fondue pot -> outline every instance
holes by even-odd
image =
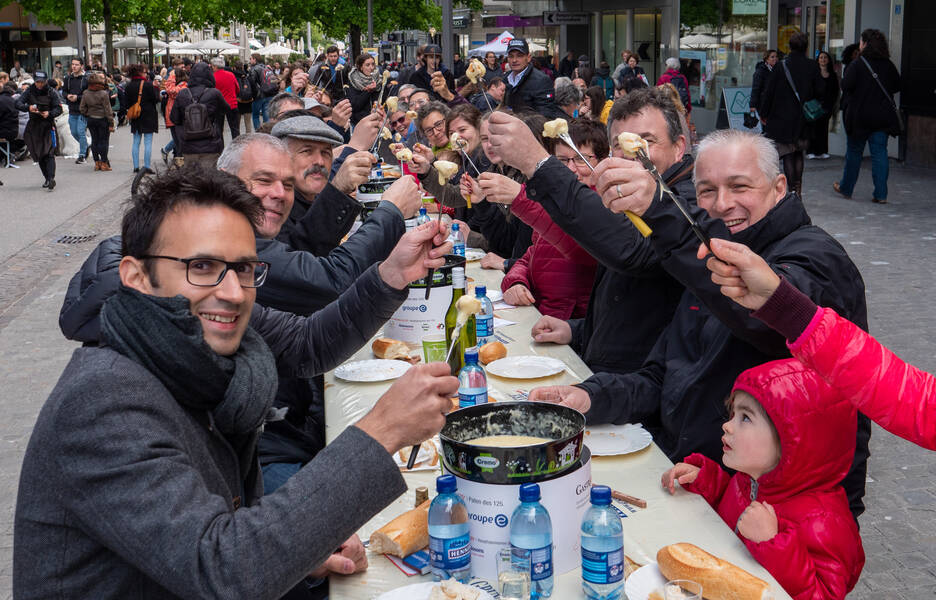
[[[511,403],[486,403],[454,411],[447,416],[446,424],[440,434],[445,469],[464,479],[492,484],[515,484],[540,481],[556,476],[577,465],[582,452],[585,417],[574,409],[554,404],[536,402],[515,402]],[[471,439],[499,435],[529,436],[545,438],[550,441],[527,446],[508,447],[468,444]]]

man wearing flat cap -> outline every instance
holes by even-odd
[[[506,78],[507,88],[504,98],[504,104],[509,107],[515,112],[530,110],[539,113],[548,119],[565,118],[566,116],[554,102],[552,82],[548,76],[534,67],[531,61],[530,49],[526,40],[521,38],[515,38],[509,41],[507,48],[508,63],[510,70]]]

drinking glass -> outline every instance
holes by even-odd
[[[664,587],[664,596],[665,600],[702,600],[702,588],[701,584],[688,580],[671,580],[666,583]]]
[[[509,546],[500,550],[497,555],[498,589],[501,600],[529,600],[531,591],[530,568],[529,559],[525,563],[514,558]]]

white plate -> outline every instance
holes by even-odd
[[[378,596],[376,600],[428,600],[432,589],[438,583],[430,582],[423,582],[405,586],[386,592],[382,595]],[[479,590],[480,594],[477,600],[494,600],[492,596],[483,590]]]
[[[567,368],[563,361],[552,357],[532,355],[521,355],[519,356],[510,356],[496,360],[486,365],[486,372],[505,378],[522,379],[529,379],[549,376],[563,371]]]
[[[479,248],[466,248],[465,253],[466,262],[472,262],[481,260],[486,254],[486,252]]]
[[[647,600],[651,592],[658,589],[661,593],[666,580],[659,570],[657,564],[648,564],[634,571],[625,581],[625,594],[628,600]]]
[[[641,450],[649,446],[652,441],[652,436],[639,424],[627,424],[623,425],[612,425],[586,426],[584,440],[593,455],[600,456],[623,455]]]
[[[404,361],[383,359],[372,359],[352,362],[344,364],[335,369],[334,373],[337,378],[352,382],[375,382],[396,379],[406,372],[412,365]]]

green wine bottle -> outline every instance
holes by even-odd
[[[459,333],[457,341],[449,359],[449,364],[453,375],[457,375],[464,364],[464,351],[476,345],[476,333],[475,318],[472,314]],[[466,289],[465,271],[463,267],[453,267],[452,272],[453,287],[452,300],[445,317],[445,327],[447,348],[452,342],[452,334],[456,326],[458,313],[456,305],[459,298],[465,295]]]

